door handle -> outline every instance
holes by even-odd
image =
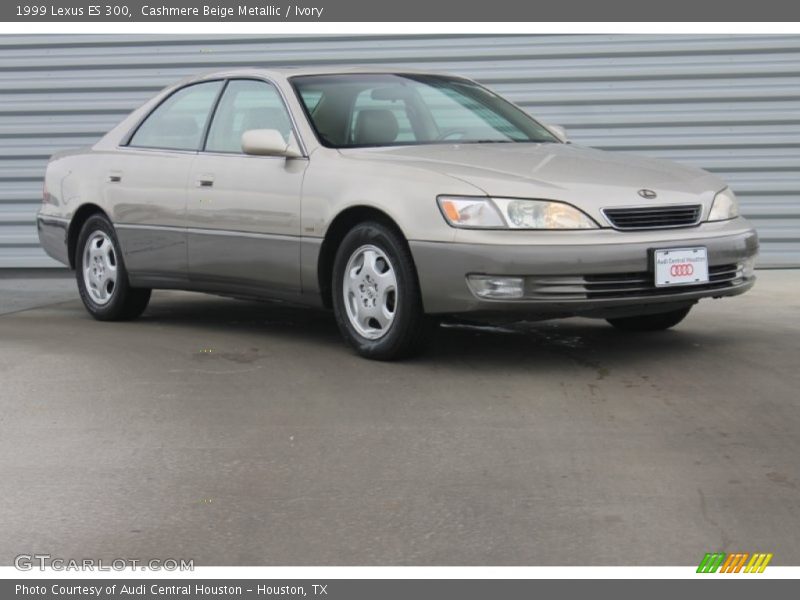
[[[203,175],[198,178],[197,182],[197,186],[205,188],[213,187],[214,181],[213,176],[209,175]]]
[[[108,182],[113,183],[120,183],[122,179],[122,177],[120,173],[110,173],[108,176]]]

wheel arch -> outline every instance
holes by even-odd
[[[342,210],[333,220],[327,229],[320,248],[317,267],[317,274],[319,290],[323,305],[327,308],[332,308],[332,281],[333,267],[336,253],[343,239],[354,226],[367,221],[376,221],[395,230],[406,244],[407,239],[402,229],[392,217],[384,211],[373,206],[365,205],[355,205]]]
[[[99,205],[92,203],[85,203],[78,208],[73,215],[70,221],[67,234],[67,249],[70,269],[75,269],[75,256],[77,248],[77,241],[84,224],[93,214],[100,214],[108,219],[108,215]]]

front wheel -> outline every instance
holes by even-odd
[[[135,288],[130,286],[121,251],[113,226],[105,216],[97,214],[88,218],[81,230],[78,239],[75,259],[76,275],[80,296],[88,312],[96,319],[106,321],[135,319],[147,308],[151,293],[151,289]]]
[[[392,360],[413,355],[423,348],[433,328],[432,320],[425,316],[413,261],[404,239],[391,228],[375,221],[356,225],[345,237],[337,250],[333,271],[333,305],[336,321],[345,340],[363,357],[379,360]]]
[[[607,319],[610,324],[619,330],[640,332],[666,330],[680,323],[690,312],[691,306],[680,309],[662,313]]]

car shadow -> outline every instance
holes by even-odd
[[[565,362],[594,370],[598,379],[604,378],[615,365],[645,363],[680,354],[684,357],[707,352],[714,347],[728,342],[724,332],[691,329],[691,315],[685,323],[670,331],[643,333],[620,332],[601,320],[585,319],[567,319],[496,326],[443,323],[437,330],[427,350],[420,356],[406,360],[402,364],[472,369],[480,371],[493,369],[518,370],[542,369],[564,366]],[[342,340],[331,312],[278,303],[246,301],[199,294],[175,298],[154,296],[154,300],[139,322],[143,325],[212,329],[236,334],[258,343],[267,338],[313,343],[322,350],[353,355]]]
[[[171,292],[163,293],[155,292],[149,306],[137,322],[175,327],[206,328],[244,335],[265,336],[279,336],[305,338],[322,344],[339,342],[338,331],[331,312],[323,310],[270,301],[251,301],[197,293],[181,293],[180,297],[173,297]]]

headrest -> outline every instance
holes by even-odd
[[[392,111],[388,109],[376,109],[363,109],[358,112],[355,127],[353,143],[357,145],[381,145],[391,143],[395,141],[399,132],[399,127],[397,119]]]

